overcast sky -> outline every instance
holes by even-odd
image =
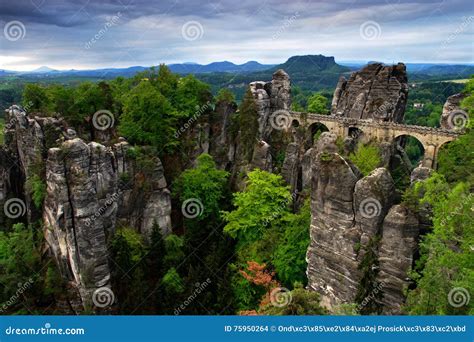
[[[207,1],[163,0],[1,0],[0,5],[0,69],[29,70],[45,65],[57,69],[78,69],[156,65],[160,63],[196,62],[203,63],[226,60],[237,63],[255,60],[264,63],[281,63],[292,55],[319,54],[336,57],[336,61],[360,60],[364,61],[375,60],[387,62],[474,62],[474,2],[470,0],[430,1],[400,0],[334,0],[312,1],[286,0],[211,0]]]

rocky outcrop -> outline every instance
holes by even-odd
[[[413,170],[410,176],[410,180],[411,184],[413,184],[418,181],[423,181],[430,177],[433,172],[433,169],[427,167],[419,166]]]
[[[322,304],[329,308],[342,302],[351,302],[354,298],[360,277],[357,271],[357,254],[354,247],[360,239],[354,223],[355,216],[353,208],[353,194],[355,186],[360,177],[359,173],[342,157],[336,152],[335,135],[328,133],[323,133],[316,147],[315,156],[313,161],[311,199],[311,207],[312,217],[310,231],[310,245],[307,252],[308,269],[307,267],[308,287],[322,294]]]
[[[259,125],[258,136],[261,139],[266,139],[271,132],[272,128],[268,125],[268,121],[271,113],[270,101],[271,87],[271,82],[255,81],[257,82],[251,82],[249,86],[256,103],[257,107],[258,121]]]
[[[93,142],[88,144],[77,138],[63,143],[60,148],[51,148],[48,152],[48,158],[46,168],[47,195],[44,204],[43,219],[45,228],[45,238],[55,257],[63,274],[79,292],[84,304],[90,307],[92,302],[92,292],[97,288],[104,286],[109,286],[110,276],[106,238],[106,233],[112,233],[114,228],[117,209],[117,203],[115,197],[117,193],[117,182],[112,162],[112,153],[102,145]]]
[[[278,110],[289,110],[291,106],[291,84],[289,75],[283,70],[279,69],[273,74],[271,82],[257,81],[250,83],[250,89],[254,97],[257,106],[259,127],[259,139],[270,142],[270,138],[273,128],[270,120],[272,120],[271,115]]]
[[[466,125],[468,120],[468,116],[465,110],[461,105],[462,100],[467,96],[463,93],[459,93],[448,97],[443,107],[442,113],[440,119],[440,127],[445,129],[449,129],[464,128]]]
[[[36,220],[40,217],[40,212],[35,208],[29,191],[23,191],[25,184],[35,175],[39,174],[44,166],[44,157],[46,144],[50,144],[60,137],[60,129],[61,123],[58,119],[37,117],[33,118],[28,117],[21,107],[17,106],[13,106],[6,110],[5,121],[5,156],[12,162],[7,168],[14,167],[16,170],[15,174],[18,178],[14,180],[17,184],[8,191],[16,197],[25,198],[25,204],[27,213],[28,221],[32,222]]]
[[[353,73],[347,81],[343,78],[340,78],[333,98],[331,114],[360,119],[371,119],[385,121],[402,122],[407,99],[408,91],[406,68],[404,64],[400,63],[392,66],[385,66],[379,63],[374,63],[367,66],[361,70]]]
[[[255,145],[253,153],[253,157],[251,163],[251,168],[258,168],[270,172],[272,171],[272,157],[270,153],[270,145],[262,140]]]
[[[237,110],[237,106],[234,102],[220,101],[216,104],[215,113],[211,116],[210,123],[210,127],[211,137],[209,147],[209,152],[219,168],[229,170],[232,168],[235,163],[235,152],[236,148],[235,143],[235,138],[236,132],[231,132],[232,120]]]
[[[282,69],[279,69],[273,73],[270,90],[270,102],[272,111],[281,110],[290,110],[291,104],[291,84],[289,75]]]
[[[419,230],[418,221],[415,215],[408,209],[401,205],[395,205],[390,210],[383,222],[382,237],[379,250],[379,263],[380,271],[377,279],[383,286],[383,296],[381,300],[384,314],[401,314],[401,306],[405,301],[405,297],[404,290],[409,286],[408,274],[414,263],[414,255],[417,250]]]
[[[129,226],[134,227],[140,231],[146,239],[150,236],[154,221],[158,224],[161,230],[162,234],[166,235],[171,232],[171,197],[164,174],[164,169],[161,160],[155,156],[150,156],[148,161],[150,169],[145,172],[137,165],[137,161],[132,157],[129,151],[131,147],[125,140],[112,146],[114,153],[114,165],[116,165],[116,174],[119,184],[119,191],[117,196],[118,206],[117,218],[119,226]]]
[[[393,229],[397,228],[405,231],[408,244],[405,249],[403,243],[396,245],[398,256],[405,257],[413,256],[411,233],[415,226],[418,227],[418,220],[413,216],[398,217],[395,213],[399,213],[398,206],[393,206],[396,193],[394,182],[387,168],[377,168],[364,178],[356,167],[338,153],[335,134],[325,132],[321,135],[315,146],[306,156],[312,163],[311,209],[312,217],[310,231],[311,238],[307,253],[308,269],[307,267],[308,288],[321,293],[321,304],[331,310],[337,305],[355,302],[362,278],[366,276],[360,266],[364,258],[366,248],[381,237],[380,282],[389,281],[388,275],[399,276],[396,285],[382,289],[393,302],[394,309],[389,313],[395,313],[405,299],[398,295],[403,292],[399,281],[406,281],[408,269],[404,263],[391,259],[395,254],[387,254],[394,244]]]
[[[61,273],[68,283],[69,305],[76,313],[91,305],[91,295],[96,288],[110,285],[107,244],[117,226],[133,226],[147,238],[150,234],[155,220],[165,235],[171,231],[171,200],[161,161],[156,157],[150,156],[145,169],[138,162],[129,144],[122,138],[114,145],[106,146],[96,142],[87,142],[77,137],[74,131],[67,128],[62,120],[49,117],[29,117],[19,106],[12,106],[7,112],[5,147],[0,152],[0,200],[2,204],[9,197],[25,198],[28,212],[26,222],[31,223],[42,217],[47,248],[57,261]],[[32,177],[38,182],[45,181],[46,193],[42,209],[33,205],[27,184]]]
[[[108,263],[107,240],[114,232],[115,226],[126,225],[138,228],[145,237],[150,236],[152,225],[156,220],[165,235],[170,232],[171,226],[170,218],[171,200],[163,174],[163,168],[159,159],[153,160],[155,164],[152,172],[155,176],[149,180],[150,189],[145,193],[136,190],[135,178],[137,169],[133,161],[127,157],[128,143],[122,141],[110,148],[94,142],[86,143],[78,138],[64,141],[59,148],[49,148],[46,169],[47,196],[44,203],[43,216],[46,240],[60,266],[62,273],[79,292],[84,305],[91,305],[91,293],[98,287],[109,286],[110,274]]]
[[[366,246],[370,239],[379,234],[381,225],[385,216],[393,203],[395,195],[395,185],[389,171],[385,168],[377,168],[367,176],[361,179],[356,183],[354,191],[354,208],[356,225],[361,234],[360,237],[360,246]]]
[[[293,142],[288,145],[286,150],[284,162],[281,171],[282,176],[286,183],[290,185],[292,192],[297,188],[298,179],[299,177],[300,159],[299,155],[300,149],[300,144]]]

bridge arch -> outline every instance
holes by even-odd
[[[300,124],[299,120],[295,119],[293,119],[291,123],[291,126],[295,128],[300,126]]]
[[[311,147],[314,143],[322,132],[329,132],[330,130],[326,125],[320,122],[314,122],[309,125],[309,126],[307,130],[308,134],[307,139]]]
[[[421,145],[420,150],[424,149],[424,158],[421,165],[435,169],[437,154],[441,146],[450,141],[453,141],[463,133],[445,129],[411,125],[402,124],[390,122],[382,122],[378,121],[343,117],[332,115],[326,115],[311,113],[289,111],[288,115],[299,122],[300,126],[308,127],[315,123],[324,125],[330,132],[344,138],[350,135],[349,132],[352,127],[362,130],[364,134],[364,140],[375,140],[389,142],[393,142],[398,138],[402,136],[410,136],[418,140]]]
[[[417,137],[413,135],[406,133],[408,134],[401,134],[396,137],[395,140],[396,143],[403,147],[412,165],[412,166],[416,167],[419,163],[421,161],[425,159],[426,149],[425,144]]]
[[[347,130],[347,135],[352,138],[356,141],[360,141],[364,135],[364,132],[362,128],[361,127],[353,126],[349,126]]]

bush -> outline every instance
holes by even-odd
[[[26,184],[26,189],[31,196],[34,204],[38,210],[42,207],[43,202],[46,195],[46,189],[47,187],[45,183],[41,178],[41,177],[35,174],[28,178],[27,180],[25,186]]]
[[[375,145],[370,144],[366,145],[360,144],[359,145],[355,153],[350,154],[349,158],[358,168],[365,177],[372,171],[381,165],[381,159],[379,147]]]

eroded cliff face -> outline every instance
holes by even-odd
[[[413,265],[419,233],[420,218],[402,205],[396,204],[399,199],[390,171],[390,167],[402,165],[407,172],[411,172],[411,166],[403,150],[397,143],[379,142],[383,166],[364,177],[352,163],[340,154],[340,148],[336,144],[336,136],[331,133],[323,133],[314,147],[307,151],[301,160],[303,186],[310,184],[312,216],[310,232],[311,240],[307,253],[307,265],[308,287],[322,294],[322,304],[331,310],[341,304],[359,302],[361,294],[369,295],[376,286],[383,295],[379,298],[372,298],[384,313],[399,314],[405,299],[403,292],[408,285],[408,273]],[[407,94],[407,79],[404,65],[386,66],[371,64],[360,71],[353,73],[348,81],[341,77],[334,94],[331,114],[362,119],[402,122]],[[344,153],[350,152],[362,135],[344,139]],[[422,179],[427,172],[419,168],[413,172],[412,182]],[[288,164],[294,169],[296,150],[287,155]],[[377,279],[367,288],[362,288],[362,279]]]
[[[291,104],[291,83],[289,75],[283,70],[279,69],[274,73],[270,82],[257,81],[250,83],[250,89],[256,102],[258,111],[259,133],[259,139],[271,143],[271,135],[276,128],[278,130],[280,125],[288,123],[280,122],[271,117],[273,113],[280,110],[290,110]]]
[[[307,147],[308,136],[307,127],[301,129],[288,127],[289,122],[284,122],[285,127],[278,127],[278,121],[273,121],[275,114],[287,112],[290,107],[290,79],[284,71],[276,71],[271,82],[256,81],[249,84],[258,108],[260,142],[256,147],[252,163],[257,167],[271,171],[272,160],[266,156],[266,150],[273,156],[284,150],[285,158],[279,170],[293,192],[301,194],[310,193],[312,218],[310,231],[311,242],[307,252],[308,267],[307,272],[309,288],[321,293],[323,305],[331,309],[340,304],[356,302],[357,295],[371,290],[360,289],[363,278],[375,278],[382,285],[383,299],[377,303],[386,313],[400,313],[400,308],[404,300],[403,290],[408,284],[407,275],[412,265],[418,236],[419,218],[404,207],[396,204],[399,199],[390,170],[400,166],[405,172],[411,172],[412,167],[402,147],[396,142],[379,142],[383,167],[378,168],[365,177],[344,155],[353,152],[358,143],[365,140],[363,132],[342,138],[344,144],[336,143],[338,137],[332,133],[322,133],[314,146]],[[402,122],[408,93],[407,77],[405,65],[385,66],[381,64],[371,64],[352,74],[347,81],[342,76],[334,92],[331,114],[351,118],[380,121]],[[370,267],[373,276],[367,274],[367,268],[361,267],[368,250],[376,256]],[[274,137],[283,130],[287,132],[288,143],[278,144],[282,142]]]
[[[336,137],[330,133],[323,133],[312,152],[312,176],[311,199],[312,220],[310,229],[311,241],[307,252],[308,270],[308,287],[322,294],[322,304],[331,310],[337,305],[355,302],[364,274],[360,266],[371,241],[380,241],[375,247],[379,265],[374,262],[373,267],[382,286],[383,300],[379,303],[385,312],[393,314],[400,313],[400,306],[404,302],[403,289],[408,285],[407,273],[411,269],[418,236],[418,219],[409,209],[399,205],[393,205],[396,196],[394,183],[389,171],[385,168],[377,168],[364,178],[352,163],[339,154],[335,143]]]
[[[323,133],[313,152],[312,165],[311,210],[310,245],[307,252],[308,267],[307,272],[309,288],[322,294],[322,304],[328,307],[337,302],[350,302],[357,289],[357,285],[360,277],[357,271],[357,254],[354,247],[360,238],[354,223],[353,198],[354,187],[361,176],[359,172],[342,157],[337,151],[336,136],[330,133]]]
[[[250,88],[256,102],[259,127],[251,160],[244,160],[238,130],[231,126],[237,110],[235,103],[219,102],[211,113],[205,112],[183,133],[189,145],[188,159],[183,167],[191,167],[200,153],[211,153],[219,168],[230,171],[235,190],[242,190],[245,173],[255,168],[273,172],[280,172],[300,201],[309,194],[311,203],[310,245],[307,251],[308,288],[320,293],[323,305],[331,309],[340,304],[354,302],[367,271],[360,267],[370,247],[374,253],[373,270],[378,283],[382,285],[382,299],[375,299],[385,313],[398,314],[404,301],[403,290],[408,284],[407,275],[413,263],[420,229],[429,225],[428,211],[414,214],[407,208],[398,204],[394,181],[389,171],[395,160],[400,164],[406,163],[403,150],[394,143],[381,142],[382,166],[364,177],[345,155],[354,150],[361,136],[357,135],[345,137],[342,148],[337,136],[330,132],[322,133],[313,146],[308,128],[291,128],[285,114],[275,120],[275,113],[288,111],[291,104],[291,86],[288,74],[278,69],[270,82],[251,82]],[[10,197],[25,199],[29,222],[43,218],[47,247],[58,263],[70,290],[69,306],[77,313],[89,306],[94,289],[111,286],[107,244],[117,226],[134,226],[145,238],[150,235],[153,222],[157,222],[165,235],[171,231],[171,200],[163,164],[158,157],[147,156],[148,168],[146,172],[139,166],[133,149],[125,139],[115,137],[115,131],[96,135],[97,142],[81,139],[59,118],[30,117],[18,107],[11,107],[7,114],[6,147],[0,151],[0,204]],[[387,66],[373,64],[352,74],[349,80],[341,79],[335,91],[331,114],[363,119],[401,122],[408,92],[405,65]],[[30,194],[25,188],[26,180],[39,172],[44,173],[47,187],[43,208],[35,208]],[[431,170],[419,167],[412,172],[412,182],[425,179]]]
[[[65,142],[58,148],[51,148],[48,152],[48,158],[46,168],[47,194],[44,205],[43,218],[46,240],[54,255],[59,262],[62,274],[66,275],[72,286],[78,290],[84,304],[88,307],[92,306],[92,292],[97,288],[110,285],[110,274],[108,259],[106,236],[111,233],[115,227],[117,208],[117,202],[112,199],[117,190],[117,182],[112,165],[112,152],[107,150],[104,146],[93,142],[88,144],[77,138]]]
[[[74,131],[66,128],[61,120],[52,118],[30,117],[19,107],[13,105],[7,113],[8,125],[6,133],[6,146],[2,153],[1,165],[2,179],[0,188],[3,200],[12,197],[25,200],[28,213],[27,222],[33,223],[42,218],[47,247],[56,260],[62,275],[68,281],[68,289],[71,293],[69,305],[76,313],[91,307],[92,294],[97,288],[110,286],[107,243],[117,226],[128,226],[135,227],[146,237],[150,235],[153,223],[157,222],[165,235],[171,231],[171,201],[161,162],[157,157],[151,159],[152,166],[146,177],[147,192],[143,191],[144,177],[132,153],[126,153],[131,147],[122,137],[119,142],[108,146],[95,142],[87,142],[77,137]],[[30,178],[44,173],[46,181],[46,194],[42,208],[36,208],[25,185]]]
[[[348,81],[343,77],[340,78],[333,97],[331,114],[360,119],[374,119],[384,121],[401,122],[403,118],[408,92],[406,69],[405,65],[401,63],[391,66],[385,66],[379,63],[374,63],[367,66],[359,71],[352,73]]]
[[[418,247],[418,239],[420,231],[419,226],[419,222],[415,214],[405,207],[401,205],[394,205],[384,219],[382,230],[382,237],[379,249],[379,263],[380,271],[378,275],[378,280],[383,286],[383,295],[381,302],[384,314],[401,314],[401,306],[405,300],[405,295],[404,291],[410,283],[407,280],[407,274],[411,270],[414,263],[414,257]]]
[[[453,129],[463,129],[466,125],[469,118],[467,113],[466,108],[463,108],[461,102],[466,96],[465,94],[459,93],[448,97],[443,107],[442,113],[440,119],[440,127],[443,128],[452,130]]]

